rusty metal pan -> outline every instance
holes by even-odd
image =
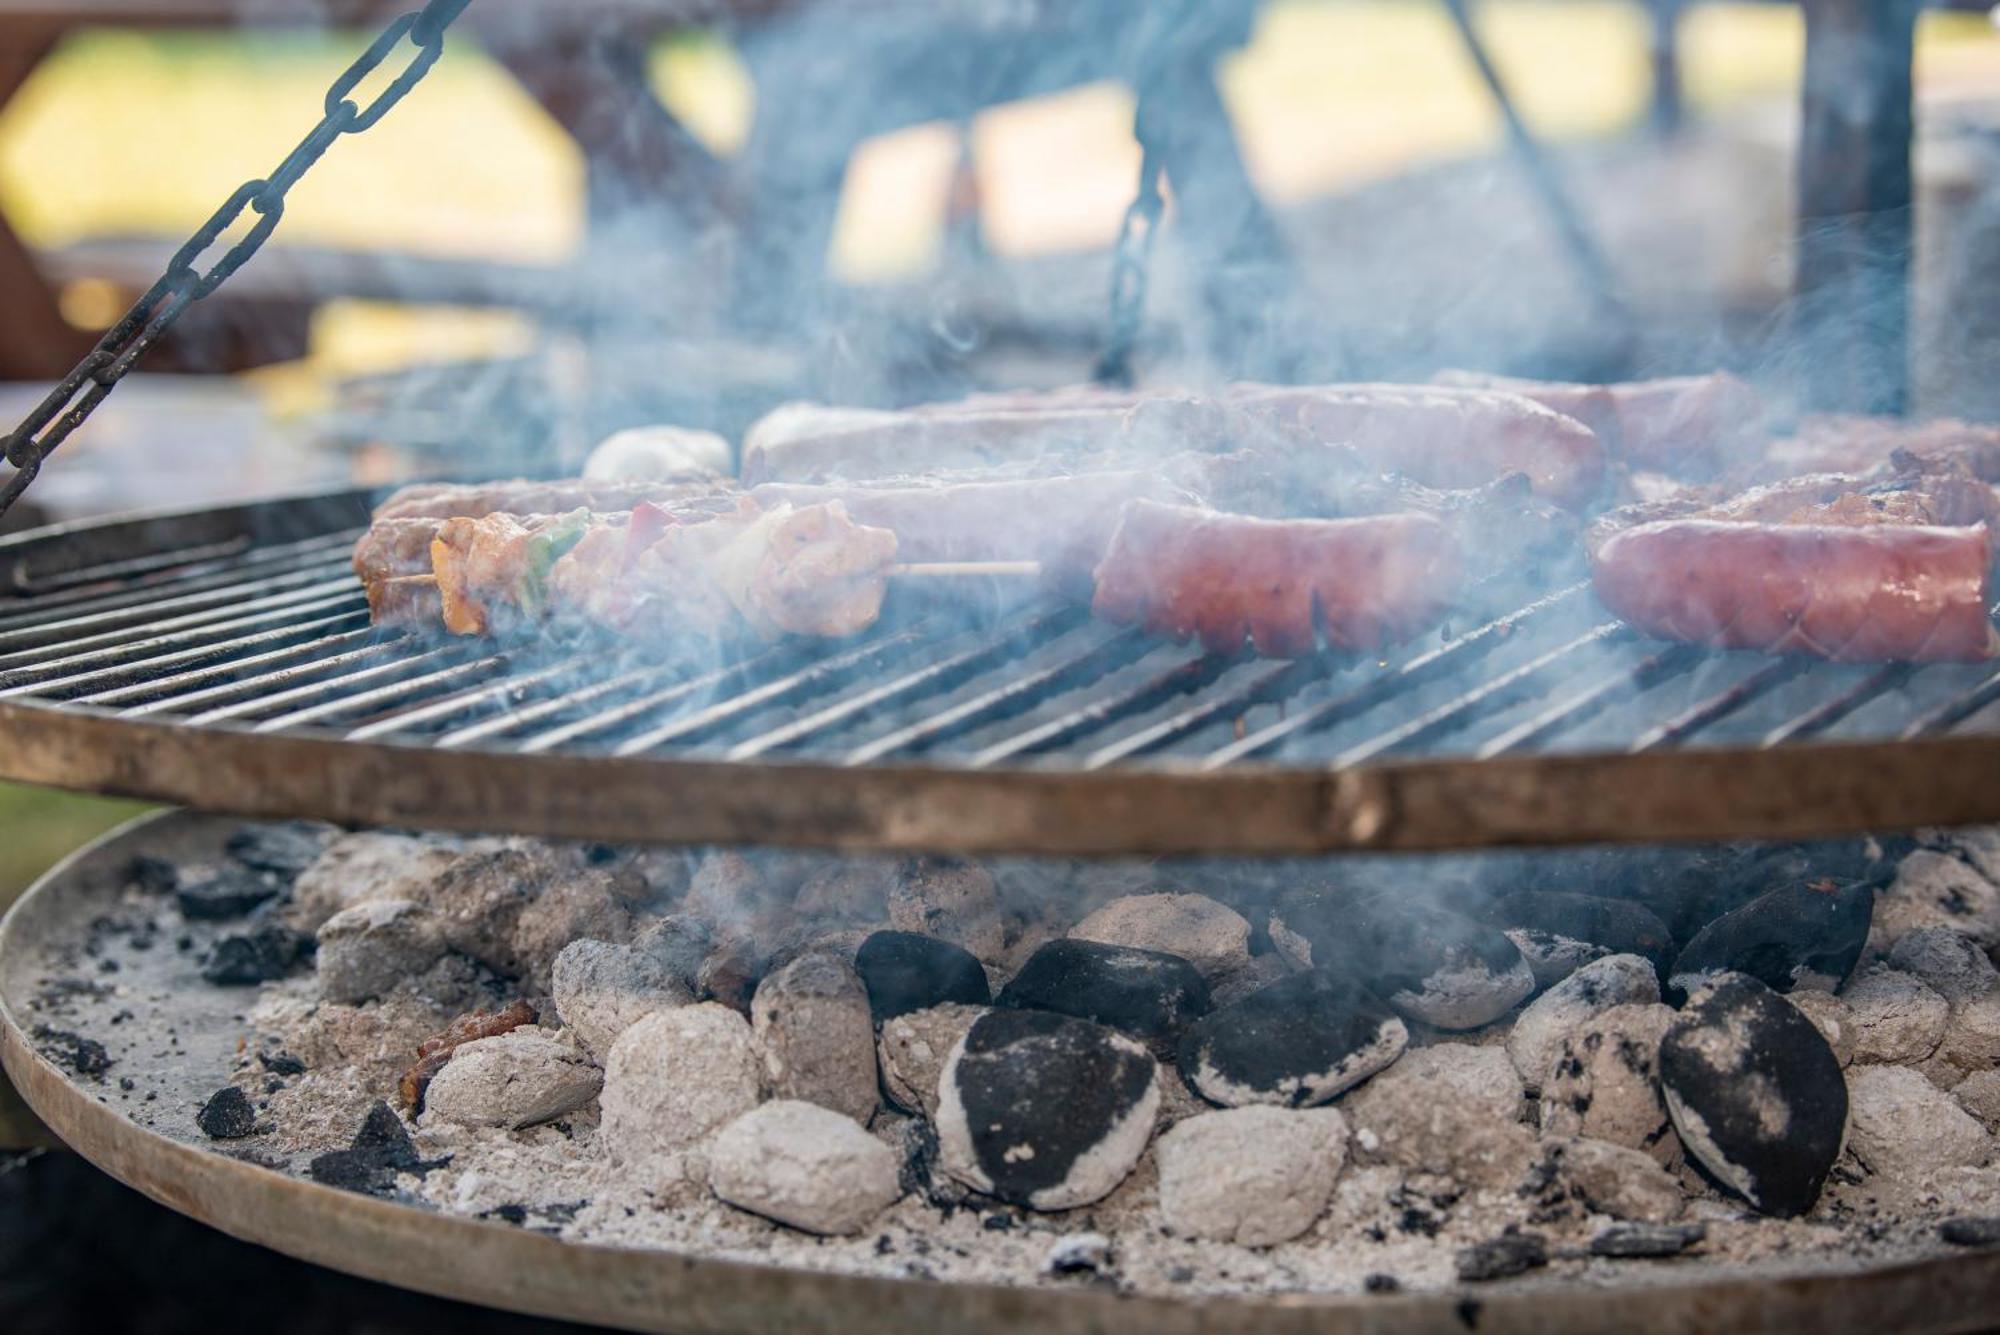
[[[405,1287],[521,1312],[645,1331],[724,1332],[778,1329],[863,1335],[902,1330],[1032,1331],[1039,1335],[1142,1331],[1173,1335],[1452,1331],[1561,1333],[1614,1329],[1636,1332],[1779,1331],[1853,1332],[1966,1330],[1988,1326],[2000,1304],[2000,1252],[1967,1253],[1865,1269],[1704,1278],[1700,1269],[1640,1267],[1643,1283],[1611,1287],[1530,1278],[1444,1295],[1171,1299],[1121,1295],[1094,1288],[1025,1288],[860,1277],[716,1260],[695,1255],[570,1243],[525,1229],[446,1216],[415,1205],[344,1192],[216,1151],[192,1126],[199,1092],[215,1083],[241,1026],[231,1018],[235,997],[190,988],[176,1017],[188,1049],[138,1078],[160,1085],[122,1101],[44,1059],[29,1037],[31,997],[53,954],[80,946],[93,918],[112,906],[134,853],[215,857],[233,823],[183,812],[141,817],[67,860],[30,889],[0,925],[0,1061],[29,1104],[68,1145],[120,1180],[170,1207],[236,1236],[323,1265]]]

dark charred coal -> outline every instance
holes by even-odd
[[[1668,981],[1668,996],[1676,1002],[1708,980],[1725,973],[1745,973],[1781,993],[1800,987],[1837,988],[1857,963],[1869,932],[1875,893],[1869,882],[1822,879],[1783,885],[1718,918],[1700,930],[1675,959]]]
[[[279,894],[279,887],[259,873],[242,868],[226,867],[203,879],[181,884],[175,892],[176,902],[184,917],[194,920],[224,920],[242,917]]]
[[[1798,1010],[1757,979],[1733,974],[1694,996],[1660,1042],[1660,1085],[1674,1126],[1686,1148],[1720,1184],[1764,1213],[1788,1217],[1810,1210],[1839,1153],[1846,1130],[1849,1097],[1838,1059],[1816,1027]]]
[[[1050,1011],[1106,1024],[1156,1046],[1170,1049],[1187,1025],[1212,1010],[1208,987],[1197,969],[1184,958],[1167,953],[1068,938],[1051,941],[1037,950],[996,998],[997,1006]]]
[[[45,1058],[82,1076],[101,1076],[114,1063],[102,1043],[70,1031],[56,1029],[46,1025],[38,1025],[31,1031],[38,1050]]]
[[[285,927],[268,925],[254,931],[227,936],[217,941],[201,972],[205,980],[219,986],[246,986],[282,978],[311,954],[312,939]]]
[[[997,1010],[980,1017],[968,1031],[953,1072],[953,1097],[940,1101],[940,1136],[954,1132],[970,1144],[979,1169],[992,1183],[991,1195],[1013,1205],[1032,1205],[1037,1194],[1066,1186],[1079,1163],[1139,1107],[1157,1078],[1156,1063],[1102,1025],[1045,1011]]]
[[[302,1060],[286,1052],[260,1052],[257,1058],[265,1070],[276,1076],[287,1077],[303,1075],[307,1068]]]
[[[1222,1105],[1267,1104],[1302,1106],[1325,1102],[1395,1060],[1407,1045],[1407,1029],[1382,1001],[1357,984],[1318,970],[1285,978],[1188,1026],[1179,1044],[1176,1063],[1183,1078],[1205,1099]]]
[[[233,1085],[220,1088],[209,1098],[197,1115],[196,1122],[203,1133],[214,1139],[238,1139],[252,1134],[255,1128],[255,1111],[244,1091]]]
[[[1547,987],[1586,962],[1612,954],[1634,954],[1651,961],[1663,976],[1674,955],[1674,938],[1666,923],[1642,903],[1560,891],[1522,891],[1502,896],[1482,916],[1486,922],[1501,929],[1528,960],[1539,987]]]
[[[1545,1237],[1536,1233],[1517,1232],[1503,1234],[1459,1251],[1456,1258],[1457,1276],[1463,1282],[1485,1282],[1516,1276],[1547,1265],[1549,1257]]]
[[[1953,1245],[1968,1247],[1989,1247],[2000,1246],[2000,1217],[1959,1216],[1946,1220],[1939,1226],[1939,1235],[1942,1240]]]
[[[386,1103],[378,1101],[370,1109],[349,1148],[319,1155],[308,1163],[307,1173],[320,1183],[364,1194],[384,1194],[392,1189],[395,1176],[405,1171],[422,1176],[445,1161],[421,1159],[402,1122]]]
[[[989,983],[980,961],[958,945],[921,934],[897,931],[882,931],[871,934],[856,951],[855,966],[868,992],[872,1017],[877,1025],[894,1016],[950,1002],[985,1005],[992,1001]]]
[[[1274,910],[1271,929],[1275,939],[1285,934],[1308,945],[1313,967],[1361,983],[1407,1016],[1447,1030],[1475,1028],[1497,1018],[1532,992],[1535,979],[1519,948],[1499,929],[1452,912],[1385,894],[1357,895],[1323,887],[1309,887],[1284,895]]]
[[[1653,1223],[1624,1223],[1606,1228],[1591,1238],[1589,1249],[1592,1254],[1601,1257],[1626,1259],[1665,1258],[1679,1255],[1702,1242],[1706,1236],[1706,1226],[1700,1223],[1669,1224]]]
[[[1846,839],[1792,844],[1749,844],[1657,849],[1613,848],[1523,853],[1499,859],[1492,887],[1501,898],[1515,893],[1556,891],[1623,900],[1643,905],[1665,923],[1677,943],[1684,945],[1707,923],[1782,885],[1826,878],[1886,885],[1902,856],[1915,842],[1901,837],[1891,840]]]
[[[225,845],[227,854],[247,868],[271,874],[288,883],[320,856],[327,844],[339,831],[337,827],[313,821],[291,821],[246,825],[233,832]]]
[[[146,893],[162,895],[173,893],[179,884],[179,869],[169,860],[152,855],[140,854],[132,858],[128,871],[129,880]]]

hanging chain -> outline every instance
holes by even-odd
[[[425,76],[442,53],[444,32],[471,0],[430,0],[422,9],[398,17],[331,85],[324,98],[322,119],[268,176],[244,183],[175,254],[161,277],[0,444],[15,472],[0,491],[0,516],[5,513],[34,480],[49,455],[84,422],[124,376],[193,303],[211,294],[264,245],[283,215],[286,194],[340,137],[370,129]],[[368,106],[360,107],[349,96],[406,41],[414,48],[401,72]],[[250,229],[204,271],[196,262],[248,209],[256,218]]]
[[[1138,193],[1125,213],[1114,248],[1109,293],[1109,330],[1105,349],[1093,372],[1093,380],[1100,384],[1129,388],[1133,380],[1131,357],[1145,309],[1153,244],[1164,208],[1162,185],[1164,170],[1157,140],[1158,117],[1149,114],[1149,96],[1142,93],[1135,117],[1135,136],[1143,149]]]

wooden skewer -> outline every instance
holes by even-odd
[[[1042,573],[1042,564],[1036,561],[1020,560],[1014,561],[937,562],[901,563],[888,566],[885,572],[891,578],[945,578],[989,576],[1023,578],[1038,578]]]
[[[435,575],[394,576],[367,587],[374,620],[383,623],[427,622],[441,616],[441,604]],[[901,563],[888,566],[883,573],[892,578],[930,580],[977,577],[1038,579],[1044,571],[1040,562],[1023,560],[1017,561],[933,562]]]

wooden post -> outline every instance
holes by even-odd
[[[54,290],[42,275],[32,254],[4,219],[0,219],[0,379],[54,379],[64,375],[89,348],[95,337],[69,325],[61,315]],[[4,108],[56,42],[53,35],[33,32],[10,35],[6,46],[0,46],[0,108]]]
[[[1901,413],[1907,405],[1910,257],[1912,238],[1913,52],[1918,0],[1805,0],[1806,54],[1798,164],[1794,332],[1801,361],[1803,406],[1809,411]]]
[[[1650,50],[1652,73],[1652,97],[1650,120],[1652,131],[1663,137],[1675,134],[1682,128],[1685,110],[1680,58],[1680,23],[1686,0],[1650,0],[1652,27]]]

